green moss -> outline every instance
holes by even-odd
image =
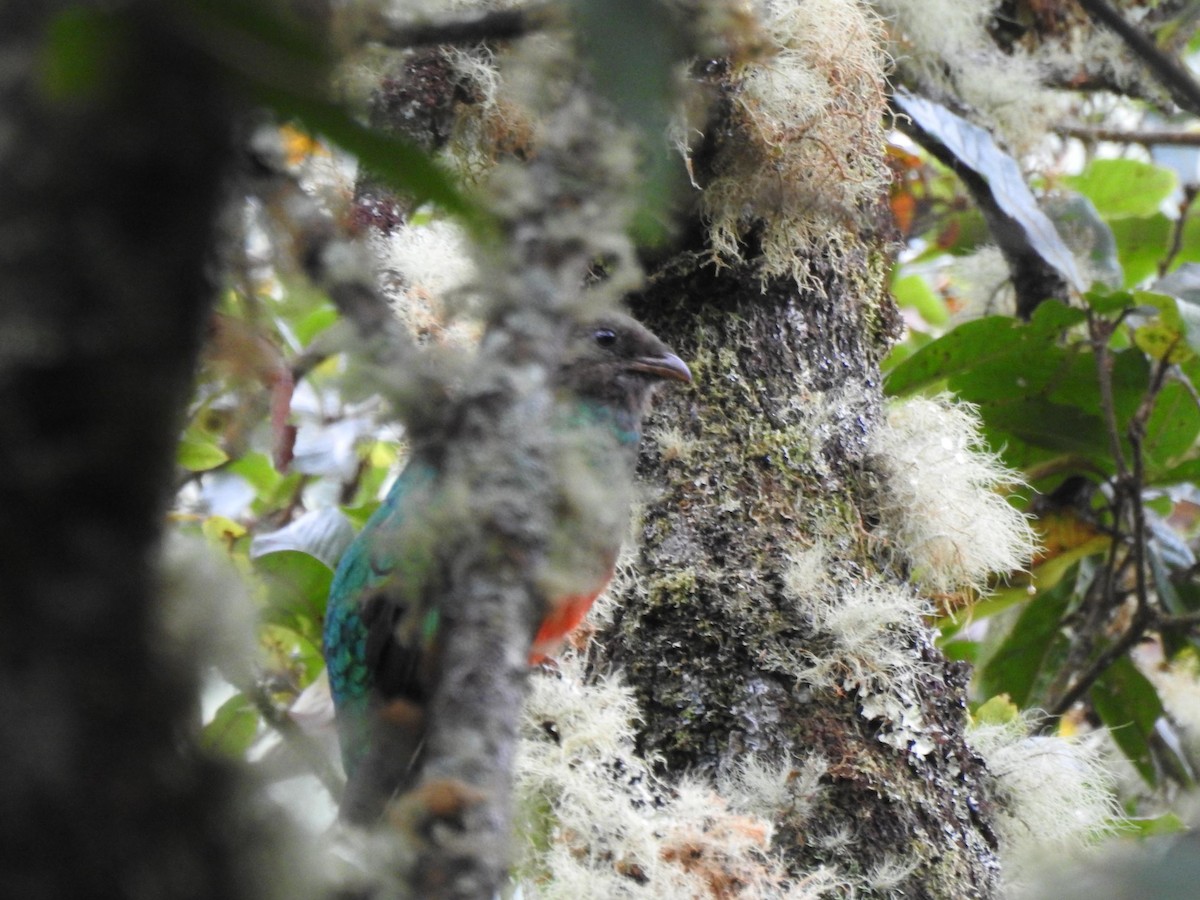
[[[697,586],[697,579],[694,571],[691,567],[669,573],[652,581],[649,588],[651,601],[656,603],[672,601],[681,605],[693,594]]]

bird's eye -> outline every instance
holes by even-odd
[[[602,347],[607,348],[612,346],[616,343],[617,337],[615,332],[609,329],[598,329],[593,333],[593,337],[597,344]]]

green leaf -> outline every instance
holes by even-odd
[[[209,752],[241,760],[259,731],[260,714],[252,702],[243,693],[237,693],[218,708],[212,720],[203,727],[200,736],[200,746]]]
[[[1150,357],[1159,360],[1166,358],[1172,363],[1183,363],[1194,355],[1187,338],[1189,328],[1181,304],[1175,297],[1155,291],[1137,291],[1134,300],[1141,306],[1158,310],[1158,315],[1146,320],[1135,329],[1134,344]]]
[[[1176,187],[1178,180],[1172,171],[1152,164],[1132,159],[1099,159],[1091,161],[1081,174],[1063,179],[1066,184],[1089,198],[1102,216],[1108,219],[1151,216],[1155,213]]]
[[[1147,480],[1153,482],[1163,473],[1170,471],[1178,465],[1186,454],[1192,450],[1200,433],[1200,407],[1187,387],[1178,383],[1172,383],[1165,386],[1160,392],[1146,424],[1146,428],[1142,443]]]
[[[1137,301],[1158,305],[1165,321],[1183,336],[1191,350],[1200,353],[1200,264],[1186,263],[1154,284],[1154,292],[1138,292]],[[1159,299],[1166,294],[1174,301],[1168,305]]]
[[[948,660],[968,662],[973,666],[977,663],[980,650],[980,645],[978,641],[961,639],[954,639],[943,642],[939,642],[939,646]]]
[[[259,637],[260,644],[266,652],[269,666],[272,670],[290,673],[296,677],[298,686],[303,687],[309,685],[319,675],[325,664],[320,648],[321,636],[319,629],[311,629],[307,635],[283,625],[268,623],[261,626]]]
[[[674,188],[682,188],[681,169],[660,138],[669,129],[676,106],[677,67],[693,52],[686,46],[679,23],[666,6],[637,0],[572,0],[571,9],[580,40],[578,46],[590,73],[592,86],[610,104],[624,123],[639,131],[644,177],[637,193],[638,206],[630,226],[636,240],[645,244],[659,244],[666,235],[664,221]]]
[[[886,379],[885,390],[889,395],[902,397],[961,373],[988,370],[984,380],[993,383],[995,391],[1001,394],[1022,389],[1030,374],[1029,365],[1040,370],[1039,381],[1046,381],[1060,367],[1061,355],[1051,358],[1057,351],[1057,341],[1066,328],[1082,321],[1086,313],[1050,300],[1039,305],[1030,323],[1006,316],[991,316],[964,323],[921,349],[893,369]]]
[[[1021,717],[1019,708],[1008,695],[1002,694],[991,697],[974,711],[973,719],[979,724],[992,725],[1006,725],[1018,721]]]
[[[1110,315],[1121,311],[1134,305],[1133,293],[1123,290],[1111,290],[1103,285],[1096,285],[1082,297],[1089,307],[1104,315]]]
[[[1180,816],[1172,811],[1153,817],[1123,817],[1112,824],[1118,835],[1126,835],[1139,838],[1146,838],[1178,834],[1189,830],[1188,826]]]
[[[990,429],[1016,437],[1027,444],[1057,452],[1073,453],[1092,457],[1108,455],[1110,444],[1107,427],[1099,415],[1086,412],[1078,406],[1055,403],[1034,397],[1025,399],[1018,403],[999,404],[981,411]]]
[[[1153,786],[1157,784],[1157,774],[1152,747],[1156,722],[1163,713],[1162,703],[1153,685],[1137,668],[1128,656],[1122,656],[1108,668],[1092,687],[1091,696],[1093,707],[1103,723],[1110,729],[1112,737],[1126,757],[1147,783]]]
[[[919,275],[914,274],[893,280],[891,291],[899,306],[915,309],[927,323],[941,325],[949,321],[949,312],[944,301],[929,285],[925,278]]]
[[[304,131],[322,136],[357,157],[361,165],[382,181],[411,197],[415,203],[432,202],[455,215],[479,234],[492,232],[494,227],[484,209],[461,192],[451,175],[415,143],[395,135],[384,135],[358,122],[344,109],[323,99],[273,85],[258,84],[258,92],[265,101],[283,115],[294,120]]]
[[[356,530],[361,530],[365,525],[372,514],[382,505],[382,501],[375,500],[359,506],[347,506],[341,507],[342,511],[349,520]]]
[[[1119,260],[1124,272],[1124,285],[1131,288],[1156,274],[1160,262],[1166,258],[1173,230],[1173,223],[1161,212],[1149,216],[1118,219],[1109,222],[1117,243]]]
[[[1107,222],[1100,216],[1093,203],[1082,195],[1075,194],[1048,198],[1044,202],[1045,210],[1054,222],[1058,233],[1071,236],[1072,248],[1076,253],[1088,260],[1089,274],[1093,281],[1093,286],[1104,285],[1115,287],[1123,284],[1123,272],[1120,267],[1117,245],[1112,231]]]
[[[213,54],[264,103],[311,134],[319,134],[356,156],[362,166],[382,181],[412,197],[415,203],[431,202],[456,215],[482,235],[495,230],[485,210],[462,194],[453,178],[416,144],[400,136],[380,133],[357,121],[345,108],[325,98],[326,76],[333,64],[324,45],[310,29],[265,4],[230,0],[194,0],[188,3],[190,33],[199,44],[224,51]]]
[[[1071,586],[1064,580],[1053,589],[1042,593],[1027,605],[1000,646],[978,674],[979,693],[985,696],[1007,695],[1020,707],[1027,706],[1035,686],[1055,643],[1061,641],[1060,626],[1072,598]]]
[[[177,464],[190,471],[197,472],[207,471],[217,467],[229,460],[228,454],[213,442],[185,437],[179,443],[177,447]]]
[[[302,345],[307,346],[320,333],[334,324],[339,318],[336,308],[331,305],[323,305],[304,316],[294,327],[295,335]]]
[[[298,550],[284,550],[260,555],[252,560],[252,565],[263,587],[265,607],[264,618],[266,622],[283,625],[305,635],[313,633],[314,624],[322,622],[333,573],[330,567],[315,557]]]
[[[1168,485],[1200,482],[1200,459],[1190,459],[1152,475],[1148,473],[1147,482],[1155,486],[1163,486]]]
[[[266,454],[257,451],[247,453],[227,466],[228,471],[241,477],[253,487],[260,496],[268,494],[275,491],[283,477],[275,468],[271,460]]]

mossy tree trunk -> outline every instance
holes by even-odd
[[[641,700],[641,747],[675,777],[696,770],[721,782],[738,777],[747,760],[820,772],[820,788],[776,813],[776,841],[797,876],[832,863],[875,896],[960,898],[992,896],[997,886],[996,843],[988,824],[986,770],[964,741],[966,670],[942,657],[918,617],[915,596],[909,623],[874,636],[890,650],[873,677],[855,676],[871,659],[841,660],[842,647],[804,613],[811,601],[788,575],[797,558],[816,548],[825,564],[821,590],[835,602],[864,602],[880,584],[905,592],[903,573],[891,570],[872,529],[874,479],[869,466],[868,436],[881,417],[879,362],[896,319],[874,262],[864,254],[840,272],[813,258],[814,289],[800,290],[791,278],[761,282],[753,266],[717,269],[686,253],[658,269],[634,310],[687,358],[696,374],[695,389],[665,398],[656,417],[660,431],[642,457],[648,500],[640,528],[639,589],[625,589],[610,628],[601,636],[600,667],[617,664]],[[912,664],[901,672],[892,658],[897,652]]]

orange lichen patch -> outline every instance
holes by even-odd
[[[719,805],[715,814],[698,823],[686,822],[681,824],[678,831],[665,837],[661,853],[663,859],[684,869],[706,887],[708,896],[721,900],[757,895],[756,887],[772,880],[772,867],[765,856],[769,848],[770,830],[764,821],[730,812]],[[714,803],[721,802],[714,796]]]

